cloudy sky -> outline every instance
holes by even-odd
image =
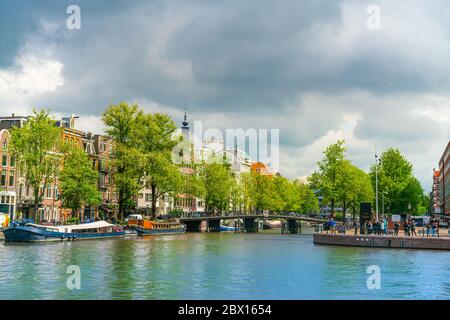
[[[146,110],[164,112],[180,122],[186,105],[190,120],[202,120],[206,128],[280,129],[280,172],[290,178],[307,176],[314,170],[324,147],[340,138],[346,138],[349,159],[367,171],[373,159],[375,143],[379,151],[391,146],[400,149],[414,165],[416,174],[428,191],[431,186],[431,175],[450,137],[450,6],[447,0],[437,1],[327,1],[239,0],[127,1],[123,0],[93,1],[45,1],[5,0],[0,2],[0,114],[28,114],[33,107],[48,108],[57,116],[75,113],[80,116],[78,128],[101,133],[103,128],[99,116],[108,105],[124,101],[137,103]],[[67,7],[74,4],[81,8],[81,30],[71,30],[66,27]],[[380,9],[380,19],[371,9],[373,5]]]

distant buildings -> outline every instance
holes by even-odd
[[[0,212],[10,214],[11,216],[15,215],[16,207],[17,196],[16,191],[16,185],[17,177],[16,162],[14,157],[10,156],[8,151],[10,139],[10,135],[9,131],[5,128],[0,129],[0,157],[1,161],[0,174]],[[0,126],[2,123],[0,120]]]
[[[72,115],[56,121],[56,126],[62,128],[62,140],[67,143],[82,148],[92,162],[93,167],[98,173],[97,187],[102,196],[102,202],[100,206],[84,208],[81,218],[113,217],[118,210],[118,196],[115,189],[112,163],[114,142],[105,136],[82,131],[75,128],[78,116]],[[23,127],[29,117],[12,115],[0,118],[0,212],[9,213],[13,216],[20,212],[20,218],[32,218],[34,193],[31,187],[27,183],[25,177],[18,172],[16,161],[10,154],[8,149],[11,137],[10,129],[14,127]],[[216,157],[223,157],[230,165],[231,171],[235,179],[240,180],[243,173],[254,172],[267,176],[272,176],[276,175],[269,166],[261,162],[253,162],[248,154],[236,147],[232,149],[225,149],[223,141],[215,139],[203,140],[200,146],[195,146],[192,151],[195,161],[181,166],[180,171],[188,177],[196,174],[196,164],[207,162]],[[61,196],[61,184],[58,176],[54,176],[53,182],[45,187],[43,181],[40,191],[43,195],[42,201],[38,208],[38,218],[42,221],[65,223],[71,216],[71,210],[63,207]],[[155,211],[157,215],[166,215],[172,210],[187,212],[205,212],[205,204],[204,200],[187,193],[181,193],[175,196],[163,195],[158,198]],[[135,199],[137,210],[145,214],[150,214],[152,207],[150,186],[144,182],[144,186],[139,192]],[[181,133],[186,141],[192,141],[186,113],[181,128]]]
[[[260,162],[253,162],[251,166],[251,171],[262,175],[265,176],[274,176],[275,174],[267,164]]]
[[[75,129],[76,116],[72,115],[56,121],[56,126],[61,127],[63,141],[83,149],[92,161],[93,168],[97,169],[99,176],[97,186],[102,195],[102,205],[96,208],[86,208],[82,218],[96,218],[101,210],[106,214],[112,214],[117,202],[117,196],[113,185],[111,164],[112,141],[101,135],[95,135]],[[29,117],[13,116],[0,117],[0,137],[1,145],[0,156],[2,163],[0,170],[0,212],[20,212],[23,218],[31,218],[34,190],[27,184],[23,175],[19,175],[16,166],[15,159],[8,153],[8,146],[10,139],[9,130],[13,127],[22,127]],[[38,209],[40,221],[53,221],[62,222],[67,221],[71,214],[71,210],[62,207],[60,182],[57,175],[53,182],[43,190],[43,185],[40,190],[43,194],[43,200]]]
[[[442,213],[440,199],[440,171],[435,169],[433,169],[433,181],[432,190],[430,195],[431,205],[431,212],[434,214],[440,214]]]

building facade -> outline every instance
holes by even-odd
[[[446,221],[450,221],[450,141],[449,141],[441,158],[439,164],[439,205],[441,213],[442,214],[446,215]]]
[[[0,213],[8,214],[11,218],[15,217],[17,205],[16,206],[17,198],[16,190],[17,180],[17,171],[15,158],[10,155],[8,151],[10,139],[10,135],[9,131],[5,129],[0,129],[0,157],[1,161],[0,174]]]
[[[56,121],[56,126],[62,128],[61,138],[64,142],[83,149],[92,161],[93,168],[98,172],[99,176],[97,186],[102,196],[102,205],[95,208],[85,208],[84,215],[80,218],[98,218],[100,210],[112,216],[117,206],[117,195],[115,191],[113,180],[113,170],[111,163],[113,144],[111,140],[102,135],[94,135],[88,132],[84,132],[75,128],[77,116],[72,115]],[[0,212],[8,211],[8,206],[18,214],[18,218],[32,218],[34,192],[31,187],[27,185],[25,177],[18,172],[15,159],[8,154],[8,146],[10,139],[10,134],[9,130],[13,127],[22,127],[29,117],[13,116],[0,117],[0,140],[1,144],[0,155],[1,162],[0,173]],[[45,188],[43,183],[40,190],[43,195],[43,199],[38,209],[38,220],[45,222],[65,223],[71,215],[72,210],[62,207],[60,182],[57,174]]]
[[[433,169],[433,181],[432,190],[430,194],[431,206],[431,213],[436,214],[441,214],[441,206],[440,201],[441,203],[440,196],[440,171],[435,169]]]
[[[99,208],[85,208],[84,217],[86,219],[98,218],[99,215],[112,217],[118,211],[117,198],[117,194],[114,186],[113,177],[113,168],[112,164],[113,156],[113,143],[111,139],[103,135],[93,134],[89,132],[83,134],[83,147],[85,151],[92,163],[93,168],[98,172],[98,176],[97,187],[101,195],[102,202]]]

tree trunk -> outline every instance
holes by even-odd
[[[124,193],[122,189],[119,189],[119,197],[118,201],[119,207],[119,220],[122,220],[123,214],[124,205],[123,207],[124,198]]]
[[[34,209],[33,216],[35,223],[39,223],[38,215],[39,199],[39,188],[34,188]]]
[[[343,206],[343,221],[345,224],[346,220],[346,217],[347,203],[348,202],[344,201]]]
[[[331,199],[331,216],[334,217],[335,202],[335,200],[333,199]]]
[[[156,194],[156,187],[153,183],[151,186],[152,201],[152,219],[155,219],[156,217],[156,199],[157,201]]]
[[[38,203],[35,203],[34,206],[34,211],[33,215],[35,223],[39,223],[38,210]]]

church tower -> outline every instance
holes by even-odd
[[[187,116],[186,109],[185,107],[184,119],[182,123],[182,127],[181,128],[182,134],[185,140],[189,140],[190,136],[189,131],[189,124],[187,120]]]

